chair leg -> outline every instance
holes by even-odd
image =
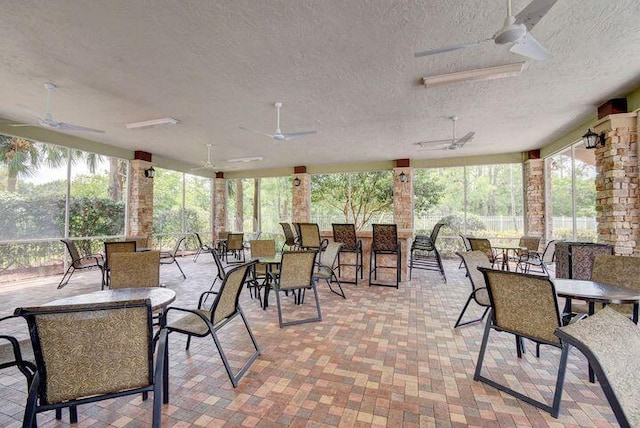
[[[486,323],[484,331],[480,350],[478,355],[478,359],[476,364],[476,368],[474,374],[474,381],[478,381],[481,377],[481,373],[484,357],[488,343],[488,339],[491,328],[491,322],[490,320]]]
[[[57,288],[60,289],[67,285],[71,277],[75,271],[75,269],[72,264],[71,264],[63,276]]]
[[[77,423],[78,419],[77,412],[77,406],[75,405],[73,405],[69,407],[70,419],[70,423],[73,424]]]
[[[198,258],[202,251],[201,247],[200,249],[199,247],[194,257],[193,262],[196,263]]]
[[[187,340],[185,350],[188,350],[190,346],[191,337],[192,337],[191,335],[187,335]]]
[[[470,294],[457,320],[454,326],[454,328],[474,323],[480,321],[482,321],[486,315],[490,307],[486,307],[481,317],[471,320],[460,323],[466,311],[473,298],[473,294]]]
[[[330,278],[326,280],[328,285],[331,292],[340,296],[344,299],[346,299],[345,293],[344,292],[341,286],[341,284],[337,276],[333,273],[332,272],[332,276]],[[339,291],[339,292],[334,290],[331,285],[332,279],[335,278],[335,283],[336,281]]]
[[[174,258],[174,261],[181,273],[184,279],[186,279],[186,275],[184,273],[177,260],[177,259]]]

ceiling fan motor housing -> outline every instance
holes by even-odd
[[[503,28],[496,33],[494,37],[495,44],[505,44],[514,43],[524,37],[527,31],[525,24],[515,24],[515,17],[509,16],[504,20]]]

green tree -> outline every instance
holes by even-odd
[[[415,170],[413,183],[414,197],[414,210],[416,215],[425,215],[434,210],[437,206],[444,195],[446,187],[441,176],[436,170],[430,169]]]

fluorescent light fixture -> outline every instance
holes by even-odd
[[[128,123],[124,125],[128,129],[132,129],[152,127],[156,126],[169,125],[174,125],[179,123],[178,119],[167,117],[168,118],[163,118],[144,121],[138,122]]]
[[[227,162],[232,163],[243,163],[257,161],[262,161],[264,157],[259,156],[256,156],[252,157],[234,158],[227,160]]]
[[[524,70],[526,62],[520,62],[518,63],[506,64],[497,66],[470,70],[439,75],[423,77],[423,83],[426,87],[430,87],[447,84],[461,82],[497,79],[518,76]]]

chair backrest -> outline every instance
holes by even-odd
[[[236,314],[238,310],[239,298],[241,292],[249,271],[256,262],[249,262],[236,267],[228,271],[224,277],[216,298],[211,308],[211,323],[215,326],[220,322]]]
[[[553,263],[555,260],[555,249],[557,240],[552,240],[547,243],[544,252],[542,256],[542,262],[548,264]]]
[[[195,237],[197,241],[198,248],[203,248],[204,246],[203,242],[198,232],[193,232],[192,233]]]
[[[398,241],[397,228],[397,224],[372,224],[372,251],[397,251],[399,246]]]
[[[592,281],[602,282],[636,290],[640,290],[640,258],[627,256],[601,255],[596,255],[593,262],[591,277]]]
[[[353,223],[344,224],[332,223],[333,234],[333,238],[334,242],[343,243],[343,250],[355,250],[357,247],[357,238],[355,226]]]
[[[279,288],[284,290],[310,286],[311,283],[315,259],[317,251],[295,251],[291,252],[287,251],[282,254],[282,261],[280,267],[280,273],[278,283]]]
[[[141,235],[139,236],[125,236],[124,240],[127,241],[135,241],[136,243],[136,248],[145,248],[149,247],[149,237],[145,235]]]
[[[286,222],[281,222],[280,224],[283,230],[283,231],[285,238],[285,245],[290,246],[290,247],[294,245],[295,245],[295,237],[292,228],[291,224],[290,224]]]
[[[343,246],[343,244],[339,242],[332,242],[327,245],[325,250],[320,253],[320,258],[319,265],[320,263],[320,268],[325,267],[332,270],[337,261],[338,255],[340,251]]]
[[[461,238],[463,242],[464,247],[466,251],[472,251],[471,245],[469,241],[470,237],[463,235],[459,235]]]
[[[250,241],[250,245],[251,257],[255,258],[258,257],[268,257],[275,256],[276,252],[275,244],[275,240],[269,239],[264,240],[254,240]]]
[[[434,225],[430,235],[430,240],[432,245],[435,245],[440,229],[445,225],[445,223],[439,222]]]
[[[121,252],[111,254],[110,263],[110,281],[109,285],[111,289],[124,288],[149,287],[157,287],[160,283],[160,251],[147,251],[143,252]]]
[[[105,252],[105,267],[109,267],[110,260],[110,256],[114,253],[121,252],[135,252],[137,247],[136,241],[126,241],[122,242],[104,242]]]
[[[558,346],[560,342],[554,334],[556,328],[561,327],[561,322],[554,285],[547,277],[483,268],[479,268],[484,274],[492,309],[492,316],[493,324],[499,329],[546,343]]]
[[[133,300],[107,303],[23,308],[16,309],[15,314],[24,317],[28,323],[36,364],[40,379],[39,394],[41,404],[53,404],[84,397],[107,394],[147,386],[153,384],[153,332],[150,300]]]
[[[298,223],[299,230],[300,236],[300,246],[304,248],[321,248],[321,241],[319,232],[319,228],[317,223]]]
[[[486,268],[491,268],[491,263],[484,252],[480,251],[469,251],[467,252],[455,253],[460,256],[467,271],[473,290],[486,287],[484,274],[477,268],[481,267]],[[478,292],[475,296],[477,302],[488,307],[490,304],[488,292]]]
[[[183,235],[177,240],[176,244],[171,252],[171,255],[175,258],[182,245],[186,238],[187,237]]]
[[[468,238],[469,244],[472,251],[483,251],[492,263],[494,260],[494,254],[489,240],[485,238]]]
[[[626,316],[619,313],[611,308],[607,307],[586,318],[558,329],[555,333],[562,341],[574,346],[584,354],[592,367],[618,422],[621,427],[635,427],[640,426],[640,391],[638,387],[640,380],[640,329]]]
[[[221,280],[223,280],[226,274],[225,269],[220,258],[220,254],[216,251],[212,251],[212,253],[217,269],[217,277]]]
[[[80,262],[81,257],[80,256],[74,241],[70,239],[61,239],[61,240],[65,245],[68,251],[74,265],[74,267],[78,267],[77,266]]]
[[[244,233],[229,233],[227,237],[227,250],[231,251],[242,250],[244,249],[243,244],[244,237]]]
[[[534,236],[522,236],[519,241],[519,247],[521,247],[525,248],[529,251],[533,251],[537,252],[539,250],[539,246],[541,238],[542,237]]]

